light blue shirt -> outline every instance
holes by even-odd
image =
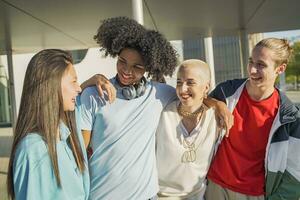
[[[94,152],[89,161],[89,166],[91,181],[90,199],[101,200],[116,200],[120,199],[125,200],[146,200],[156,195],[158,191],[158,183],[155,154],[155,134],[161,113],[164,107],[177,97],[174,88],[165,84],[147,82],[145,94],[140,97],[130,100],[125,100],[119,88],[117,92],[117,98],[111,105],[99,96],[96,87],[91,87],[84,90],[81,96],[82,108],[82,126],[83,130],[92,130],[91,145]],[[115,78],[110,81],[115,85]]]
[[[87,169],[87,164],[85,161],[86,167],[86,171],[82,174],[77,167],[75,159],[71,150],[67,142],[67,139],[70,133],[69,129],[62,123],[60,125],[61,140],[56,145],[57,149],[58,165],[61,183],[61,188],[58,187],[51,161],[45,143],[40,135],[36,133],[32,133],[23,138],[17,147],[13,167],[13,176],[14,188],[16,199],[43,200],[84,200],[88,199],[89,189],[89,175]],[[83,140],[81,134],[79,136],[82,149],[84,149]],[[86,160],[85,152],[84,156]]]

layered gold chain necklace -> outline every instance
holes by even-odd
[[[181,162],[184,163],[194,162],[195,161],[197,156],[196,151],[197,149],[195,143],[200,133],[200,131],[198,131],[196,137],[195,135],[195,139],[191,143],[187,141],[185,137],[183,135],[183,147],[186,149],[183,154],[181,158]],[[190,119],[199,117],[199,121],[197,123],[201,120],[203,113],[204,109],[203,105],[197,110],[196,111],[192,113],[187,111],[184,111],[182,108],[182,104],[180,103],[177,108],[179,115],[183,117],[184,118]]]
[[[204,109],[203,105],[194,112],[191,112],[193,113],[183,110],[182,105],[180,102],[177,108],[177,110],[180,116],[190,118],[194,118],[198,117],[201,112],[201,115]]]

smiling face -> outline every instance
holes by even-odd
[[[253,88],[257,88],[265,90],[268,89],[273,88],[274,86],[275,81],[278,75],[279,74],[285,70],[285,65],[283,66],[284,65],[277,66],[274,57],[274,53],[271,49],[264,47],[257,47],[253,49],[251,58],[249,58],[249,63],[247,68],[249,76],[249,86]]]
[[[123,86],[133,85],[137,83],[138,83],[143,76],[145,72],[145,70],[144,63],[142,57],[139,52],[133,49],[129,48],[124,48],[120,53],[118,57],[117,66],[117,73],[118,79],[122,87]]]
[[[181,65],[177,74],[177,79],[176,92],[179,99],[182,105],[185,109],[187,111],[193,112],[199,108],[202,104],[204,98],[208,92],[209,88],[209,77],[203,78],[208,74],[204,72],[202,67],[196,64],[188,64],[184,66]],[[207,67],[209,66],[204,66]]]
[[[81,91],[81,89],[77,81],[77,77],[76,72],[72,64],[69,64],[64,73],[61,80],[61,88],[63,101],[63,105],[64,111],[73,111],[75,108],[75,103],[76,97]]]

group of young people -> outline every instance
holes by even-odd
[[[201,60],[193,59],[182,62],[179,66],[176,89],[164,83],[160,83],[164,76],[173,74],[177,65],[177,53],[165,37],[158,32],[147,29],[133,20],[125,17],[108,18],[102,22],[94,38],[100,46],[100,50],[113,57],[117,57],[117,75],[109,80],[102,76],[96,75],[83,84],[83,92],[77,82],[77,77],[69,53],[56,49],[47,49],[38,53],[31,59],[26,72],[19,113],[15,131],[7,181],[8,194],[13,199],[94,199],[115,200],[119,199],[138,200],[156,199],[219,200],[245,199],[250,200],[262,199],[275,200],[283,199],[296,200],[300,198],[300,111],[275,85],[276,77],[285,71],[292,51],[287,40],[272,38],[261,40],[254,48],[248,64],[248,78],[228,81],[220,84],[210,93],[210,73],[209,66]],[[224,128],[228,137],[224,137]],[[102,88],[107,89],[103,94]]]

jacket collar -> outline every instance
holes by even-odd
[[[274,88],[279,92],[280,100],[279,113],[280,117],[279,119],[281,124],[282,124],[295,121],[297,117],[300,118],[300,113],[299,108],[295,106],[287,96],[277,87]],[[240,87],[245,87],[245,84],[248,79],[249,78],[241,79],[243,80],[242,84],[243,83]]]
[[[280,121],[282,124],[290,122],[295,121],[297,117],[300,117],[300,115],[299,108],[296,107],[286,95],[277,88],[276,89],[278,90],[280,97]]]

